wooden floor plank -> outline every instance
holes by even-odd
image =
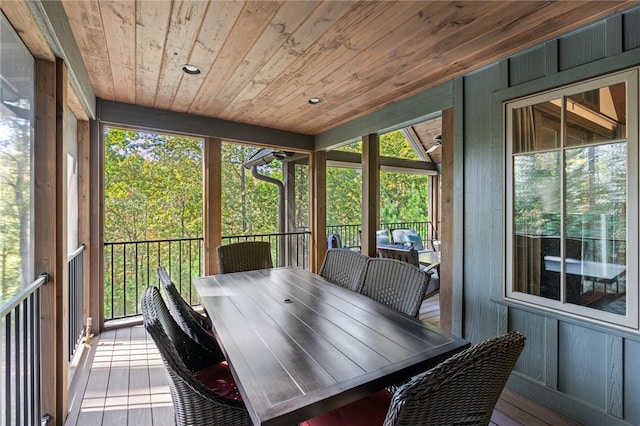
[[[502,413],[508,414],[508,417],[518,423],[515,424],[520,424],[530,426],[548,426],[548,423],[541,420],[535,416],[527,412],[523,411],[521,407],[515,406],[507,402],[500,398],[497,403],[494,411],[498,411]]]
[[[576,426],[578,424],[566,418],[555,412],[548,409],[542,405],[535,402],[509,389],[505,389],[501,396],[501,400],[507,402],[513,406],[519,407],[523,410],[537,417],[547,424],[555,426]]]
[[[78,397],[83,399],[81,403],[73,405],[65,426],[98,426],[113,425],[168,426],[174,424],[173,407],[166,372],[160,356],[152,340],[141,325],[126,329],[104,332],[94,341],[89,362],[91,369],[84,369],[81,374],[89,375],[85,380],[84,396],[79,392]],[[576,424],[540,405],[506,388],[493,413],[490,424],[494,426],[576,426]],[[435,295],[424,302],[419,319],[432,324],[436,317],[439,325],[439,310],[434,317],[433,304],[439,308],[439,295]],[[430,316],[423,315],[428,312]]]

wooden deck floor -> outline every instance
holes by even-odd
[[[174,424],[173,409],[167,379],[162,362],[153,342],[141,325],[103,332],[89,347],[85,347],[76,368],[78,372],[70,388],[69,399],[69,413],[65,426],[104,426],[109,425],[126,426],[161,426]],[[506,388],[492,416],[491,426],[572,426],[576,425],[544,407]],[[420,314],[420,319],[426,322],[439,325],[439,299],[437,295],[424,302]]]

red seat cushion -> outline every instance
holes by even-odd
[[[213,392],[225,398],[242,401],[242,399],[227,362],[223,360],[223,362],[204,368],[193,373],[194,377]]]
[[[376,393],[354,402],[301,423],[300,426],[337,426],[341,425],[356,426],[371,426],[382,425],[386,416],[391,401],[392,395],[384,389]]]

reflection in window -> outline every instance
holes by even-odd
[[[35,278],[32,271],[31,216],[32,192],[31,168],[32,160],[32,128],[34,117],[32,108],[34,96],[34,60],[4,16],[0,14],[0,38],[2,45],[0,52],[0,212],[2,219],[0,223],[0,251],[3,263],[2,274],[0,278],[0,306]]]
[[[519,293],[549,301],[554,306],[576,306],[583,310],[567,309],[592,316],[588,310],[623,316],[629,312],[627,293],[628,239],[629,162],[627,124],[628,82],[619,80],[611,84],[584,83],[579,87],[588,88],[562,97],[562,90],[536,97],[531,101],[518,101],[507,107],[509,122],[508,142],[510,149],[509,172],[511,185],[510,218],[511,275],[508,294],[517,298]]]

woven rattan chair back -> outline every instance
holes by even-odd
[[[414,248],[398,246],[399,247],[377,247],[377,253],[378,257],[382,258],[393,259],[405,262],[411,264],[415,266],[419,266],[419,256],[418,252]]]
[[[198,370],[210,365],[215,362],[220,362],[225,360],[223,353],[215,340],[210,335],[209,337],[211,344],[202,345],[186,333],[175,320],[169,311],[157,287],[149,287],[145,292],[143,298],[149,309],[153,309],[154,316],[161,325],[163,330],[187,367],[192,371]]]
[[[141,301],[144,326],[153,339],[160,353],[169,378],[169,384],[173,403],[176,424],[180,426],[207,424],[234,425],[253,425],[251,420],[244,404],[240,401],[230,400],[217,395],[206,387],[193,376],[194,367],[187,365],[171,337],[165,331],[165,323],[170,324],[172,318],[161,299],[159,290],[155,287],[149,287],[144,293]],[[180,330],[176,323],[174,327],[170,326],[170,333]],[[208,361],[210,365],[216,361],[212,358]]]
[[[269,242],[257,241],[249,241],[245,242],[234,243],[217,247],[218,264],[220,273],[227,273],[247,271],[271,268],[273,267],[270,244]]]
[[[158,276],[165,295],[170,312],[183,330],[193,338],[198,341],[198,336],[194,334],[201,335],[200,328],[202,328],[205,332],[210,331],[212,327],[209,318],[197,312],[193,308],[182,296],[170,277],[165,267],[160,266],[157,270]]]
[[[430,370],[415,377],[409,382],[398,389],[394,394],[384,424],[386,426],[441,425],[488,425],[495,406],[510,374],[525,344],[525,337],[517,332],[511,332],[505,335],[487,340],[457,354]]]
[[[356,291],[361,282],[365,270],[368,257],[360,252],[346,249],[328,249],[319,273],[320,276],[333,283],[341,286],[353,291]]]
[[[361,284],[359,288],[359,292],[410,316],[417,317],[422,302],[428,285],[430,276],[414,265],[394,259],[380,258],[369,258]]]

